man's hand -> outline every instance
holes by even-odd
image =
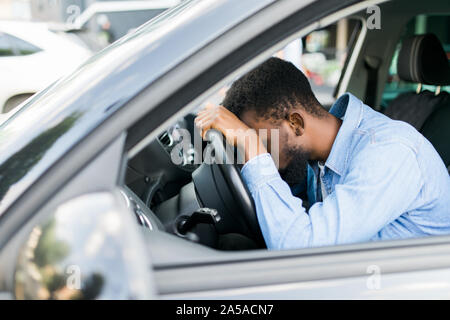
[[[226,137],[227,143],[237,147],[244,152],[246,162],[252,158],[260,154],[267,153],[266,148],[260,140],[255,130],[251,129],[235,115],[223,106],[217,106],[209,103],[204,109],[199,112],[195,120],[195,124],[200,131],[202,138],[205,138],[206,132],[210,129],[215,129],[221,132]]]

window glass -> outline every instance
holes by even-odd
[[[312,32],[302,39],[302,49],[301,60],[296,63],[301,65],[301,69],[305,74],[309,80],[313,91],[321,104],[329,108],[335,100],[335,90],[338,85],[348,56],[352,49],[361,28],[361,22],[356,19],[343,19],[322,29]]]
[[[10,41],[13,45],[17,55],[28,55],[41,51],[41,49],[35,46],[30,43],[18,38],[13,36],[7,35],[10,39]]]
[[[0,57],[3,56],[13,56],[14,54],[12,45],[7,35],[3,33],[0,32]]]
[[[388,76],[383,93],[381,104],[382,108],[386,108],[392,100],[402,93],[416,90],[418,84],[409,82],[402,81],[397,74],[397,65],[398,55],[401,48],[401,44],[404,39],[413,35],[418,35],[428,33],[432,33],[436,35],[441,42],[449,60],[450,58],[450,16],[424,15],[419,15],[409,21],[404,30],[403,34],[398,43],[390,65]],[[423,85],[422,90],[436,91],[436,86],[427,85]],[[441,87],[441,91],[445,91],[450,92],[450,86]]]

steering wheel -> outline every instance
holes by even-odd
[[[240,170],[229,151],[234,154],[234,148],[226,147],[226,140],[220,132],[212,128],[206,132],[207,148],[210,148],[204,153],[212,157],[206,161],[197,169],[193,172],[192,177],[197,193],[198,198],[205,207],[215,208],[219,213],[221,217],[221,221],[217,223],[216,228],[220,234],[224,234],[234,232],[246,235],[256,241],[260,246],[265,247],[265,243],[259,225],[253,199],[240,174]]]

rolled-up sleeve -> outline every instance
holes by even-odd
[[[254,200],[258,219],[266,244],[269,249],[281,249],[285,242],[284,236],[293,232],[292,228],[296,228],[294,241],[296,246],[305,247],[310,244],[310,222],[307,214],[302,205],[302,200],[292,195],[291,191],[287,183],[282,180],[270,154],[262,154],[248,161],[243,167],[241,172],[244,181],[247,185],[251,193]]]
[[[254,199],[258,220],[268,249],[286,249],[350,243],[370,240],[386,225],[408,210],[408,206],[420,193],[423,182],[415,155],[408,147],[396,144],[372,146],[349,162],[348,173],[334,188],[324,201],[316,203],[306,212],[300,198],[293,196],[287,183],[282,180],[270,155],[264,154],[254,158],[247,162],[242,169],[242,176]]]

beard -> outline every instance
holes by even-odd
[[[287,166],[283,169],[279,170],[280,175],[282,179],[290,185],[301,183],[306,179],[307,175],[307,168],[309,156],[309,153],[300,148],[288,147],[285,153],[290,160]]]

